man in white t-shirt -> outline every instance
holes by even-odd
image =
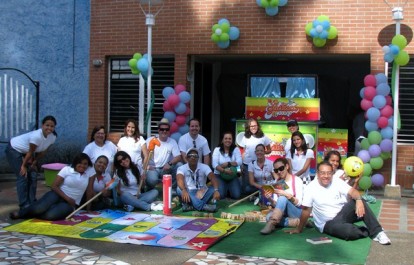
[[[324,161],[318,164],[317,173],[317,178],[308,185],[305,189],[302,205],[302,212],[299,225],[296,229],[285,231],[292,234],[295,233],[301,233],[312,211],[316,228],[321,232],[345,240],[356,240],[362,238],[369,237],[383,245],[390,245],[391,241],[386,235],[374,214],[371,210],[368,205],[361,197],[359,192],[340,179],[333,179],[333,169],[329,162]],[[366,226],[357,227],[354,223],[362,220]]]
[[[146,180],[146,184],[150,189],[154,188],[161,179],[164,174],[172,174],[172,190],[175,194],[176,186],[176,172],[178,167],[182,165],[181,158],[181,154],[177,144],[175,140],[169,137],[170,135],[170,125],[167,119],[162,119],[158,126],[158,138],[160,142],[160,146],[155,146],[152,158],[149,163]],[[147,146],[154,137],[150,137],[146,140]]]

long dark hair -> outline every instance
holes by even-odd
[[[247,120],[245,124],[245,135],[243,135],[247,138],[249,138],[253,135],[250,130],[250,125],[252,121],[255,121],[257,123],[258,127],[256,134],[254,136],[257,138],[262,138],[264,135],[263,130],[262,132],[261,126],[257,120],[253,118],[251,118]]]
[[[300,149],[306,154],[307,149],[308,149],[306,141],[303,135],[300,131],[295,131],[297,132],[293,132],[291,138],[291,146],[290,150],[292,159],[294,157],[294,153],[296,149],[296,148],[293,142],[293,137],[295,136],[299,136],[301,138],[302,142]]]
[[[104,142],[106,141],[107,137],[107,132],[105,126],[101,125],[97,125],[99,126],[95,126],[92,131],[91,133],[90,142],[93,142],[94,141],[94,137],[97,132],[102,129],[104,130],[105,135]]]
[[[336,150],[332,150],[330,151],[325,155],[324,160],[325,161],[329,162],[330,157],[334,155],[338,156],[339,160],[339,163],[337,169],[342,169],[341,158],[341,157],[340,153]]]
[[[90,167],[92,167],[92,163],[88,155],[84,153],[79,153],[79,154],[75,156],[72,162],[71,166],[74,170],[75,169],[77,164],[80,164],[83,160],[87,160],[89,168]]]
[[[128,121],[127,119],[124,125],[124,136],[127,136],[127,127],[129,123],[133,123],[135,127],[135,131],[133,135],[133,137],[136,143],[137,141],[138,143],[139,137],[140,139],[141,134],[139,130],[138,123],[137,124],[136,120],[132,119],[128,119]]]
[[[50,115],[46,116],[45,116],[42,121],[42,125],[46,123],[45,122],[49,120],[53,122],[56,127],[57,123],[57,122],[54,116]],[[53,133],[56,137],[57,135],[57,133],[55,129],[53,132]]]
[[[137,183],[139,183],[141,177],[140,172],[136,164],[133,163],[129,154],[124,151],[119,151],[115,154],[114,159],[114,165],[116,172],[116,173],[121,179],[126,186],[129,186],[129,181],[127,177],[126,170],[120,163],[120,161],[118,161],[117,157],[121,155],[122,159],[128,158],[130,161],[130,168],[132,173],[135,177],[137,181]]]
[[[227,131],[222,134],[222,138],[220,139],[224,140],[223,139],[226,134],[228,134],[232,135],[232,139],[233,139],[231,146],[229,148],[229,157],[232,157],[233,152],[236,146],[234,142],[234,137],[232,132],[228,131]],[[224,146],[222,142],[223,141],[221,141],[219,145],[219,150],[222,155],[224,155],[225,149],[224,151]]]

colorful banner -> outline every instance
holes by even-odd
[[[317,159],[318,163],[322,161],[327,152],[334,150],[338,151],[341,155],[341,159],[342,165],[347,156],[348,150],[348,131],[349,130],[345,129],[320,128],[319,127],[318,136],[318,149]]]
[[[265,120],[270,120],[287,121],[291,119],[295,119],[298,121],[320,121],[320,98],[260,98],[246,97],[246,118],[254,118],[260,121]]]

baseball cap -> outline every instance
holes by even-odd
[[[294,119],[290,120],[287,122],[287,127],[296,126],[298,126],[298,122]]]
[[[186,155],[188,155],[191,151],[195,151],[198,155],[198,149],[196,148],[191,148],[187,150]]]

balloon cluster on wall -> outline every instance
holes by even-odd
[[[191,96],[189,92],[187,92],[185,86],[181,84],[179,84],[174,87],[176,88],[169,87],[165,87],[162,92],[162,94],[165,100],[163,104],[164,118],[168,119],[170,125],[170,129],[171,137],[178,142],[178,141],[181,136],[189,131],[189,127],[187,123],[190,113],[190,104]]]
[[[387,46],[383,46],[384,57],[384,61],[390,63],[394,61],[397,65],[403,66],[407,65],[410,59],[410,58],[407,52],[403,50],[406,47],[407,43],[407,39],[402,35],[398,34],[394,36],[392,40],[392,44],[391,44]]]
[[[382,73],[375,75],[365,75],[364,82],[365,87],[361,89],[360,93],[361,99],[361,107],[365,112],[366,121],[364,126],[368,132],[368,137],[362,140],[361,145],[361,149],[357,155],[364,163],[364,168],[363,177],[359,182],[360,188],[365,190],[371,187],[371,185],[380,186],[384,185],[384,177],[380,174],[375,174],[371,176],[373,170],[377,170],[381,169],[385,160],[391,157],[391,153],[393,145],[392,139],[393,135],[393,114],[392,99],[390,95],[391,89],[387,82],[387,77]]]
[[[273,16],[277,15],[279,11],[279,7],[285,6],[288,2],[288,0],[256,0],[257,5],[260,7],[264,8],[267,15],[272,16]]]
[[[128,61],[132,74],[138,75],[141,74],[145,80],[147,78],[149,65],[148,56],[148,54],[141,55],[143,54],[140,53],[135,53],[132,58]],[[151,71],[153,74],[153,70],[151,67]]]
[[[230,45],[230,41],[234,41],[238,39],[240,34],[240,32],[238,28],[234,26],[231,26],[231,25],[228,19],[223,18],[218,21],[218,24],[214,24],[212,27],[212,31],[211,40],[218,45],[219,48],[224,49],[228,48]]]
[[[313,44],[317,47],[321,47],[325,46],[327,39],[334,39],[336,38],[338,33],[337,28],[331,25],[330,21],[328,16],[324,15],[319,15],[313,22],[309,22],[305,27],[305,33],[312,38],[313,38]]]

